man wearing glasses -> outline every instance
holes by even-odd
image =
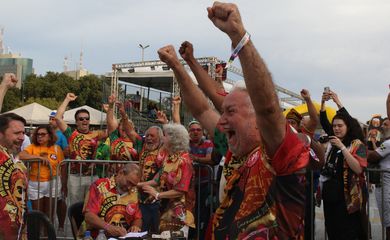
[[[91,160],[95,159],[96,152],[99,140],[107,138],[107,133],[104,131],[90,131],[90,117],[89,112],[85,109],[79,109],[75,114],[76,129],[73,131],[63,119],[63,115],[69,103],[76,100],[77,96],[73,93],[68,93],[62,104],[59,107],[55,116],[58,127],[64,134],[68,141],[70,154],[70,159],[79,160]],[[70,203],[84,200],[85,194],[94,178],[91,179],[91,175],[94,175],[94,164],[71,164],[68,188],[69,192]]]

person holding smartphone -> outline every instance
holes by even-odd
[[[364,168],[367,167],[367,151],[364,142],[363,132],[357,120],[352,118],[348,115],[339,113],[332,119],[332,131],[329,138],[330,143],[327,148],[325,154],[325,164],[321,172],[321,178],[320,176],[322,198],[324,205],[325,226],[329,239],[363,239],[365,234],[362,219],[364,216],[364,194],[367,194],[364,190]]]

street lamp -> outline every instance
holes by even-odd
[[[139,44],[139,46],[141,49],[142,58],[142,62],[144,62],[144,50],[150,46],[150,45],[143,46],[142,44]]]

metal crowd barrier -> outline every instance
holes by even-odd
[[[49,208],[51,213],[49,217],[53,224],[57,210],[60,191],[58,179],[61,179],[62,172],[61,167],[67,167],[67,176],[70,177],[70,167],[72,163],[79,164],[79,177],[84,176],[82,173],[82,165],[79,163],[102,165],[101,177],[108,177],[107,165],[134,163],[138,165],[138,161],[105,160],[74,160],[66,159],[57,164],[57,172],[56,176],[53,176],[53,171],[50,165],[48,165],[50,173],[49,188],[51,189],[55,187],[55,195],[52,197],[52,191],[49,191],[50,203]],[[197,176],[193,175],[193,182],[195,183],[197,200],[200,203],[200,193],[206,189],[202,189],[206,183],[209,191],[209,196],[207,197],[209,204],[207,209],[209,212],[209,219],[211,218],[214,210],[214,202],[215,198],[214,193],[215,176],[213,167],[205,164],[193,163],[194,169],[198,169]],[[42,160],[36,159],[38,160],[32,160],[24,161],[28,169],[28,178],[32,163],[38,163],[38,199],[39,199],[40,179]],[[206,209],[201,209],[201,204],[197,204],[197,215],[197,237],[200,233],[200,215]],[[95,168],[93,168],[89,176],[92,184],[97,173]],[[201,175],[202,170],[207,170],[207,177]],[[69,196],[66,203],[68,208],[72,203],[69,202]],[[54,179],[55,186],[52,185],[52,181]],[[204,230],[207,230],[207,223],[206,223]],[[80,177],[79,186],[81,185],[81,179]],[[52,201],[54,201],[54,210],[53,205]],[[38,209],[39,207],[39,200],[38,201]]]
[[[41,174],[41,166],[43,163],[44,162],[40,159],[33,159],[31,160],[23,160],[23,162],[26,166],[28,170],[27,173],[27,177],[29,182],[30,180],[30,171],[33,163],[38,163],[37,181],[38,183],[38,206],[38,210],[40,206],[40,190],[41,180],[40,182]],[[48,167],[50,176],[49,179],[49,190],[50,188],[49,195],[49,211],[50,215],[49,217],[52,222],[53,220],[53,215],[55,214],[51,214],[52,212],[52,188],[53,172],[52,168],[50,164],[46,164],[48,165],[43,165]]]
[[[207,188],[210,192],[208,197],[209,201],[209,219],[207,220],[210,220],[213,214],[214,191],[214,170],[210,165],[198,163],[193,163],[194,169],[197,169],[197,173],[196,176],[193,176],[195,184],[196,192],[197,203],[196,216],[197,216],[196,221],[196,226],[197,236],[199,240],[200,232],[200,228],[201,210],[202,212],[201,205],[201,191],[205,190],[200,188],[206,184],[207,184]],[[202,176],[201,175],[202,170],[206,170],[207,171],[207,175],[206,177]],[[208,222],[206,222],[204,227],[204,231],[206,231]]]

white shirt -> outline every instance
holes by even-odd
[[[380,160],[379,164],[382,170],[383,169],[389,169],[390,167],[390,139],[385,141],[376,149],[376,152],[384,159]]]

